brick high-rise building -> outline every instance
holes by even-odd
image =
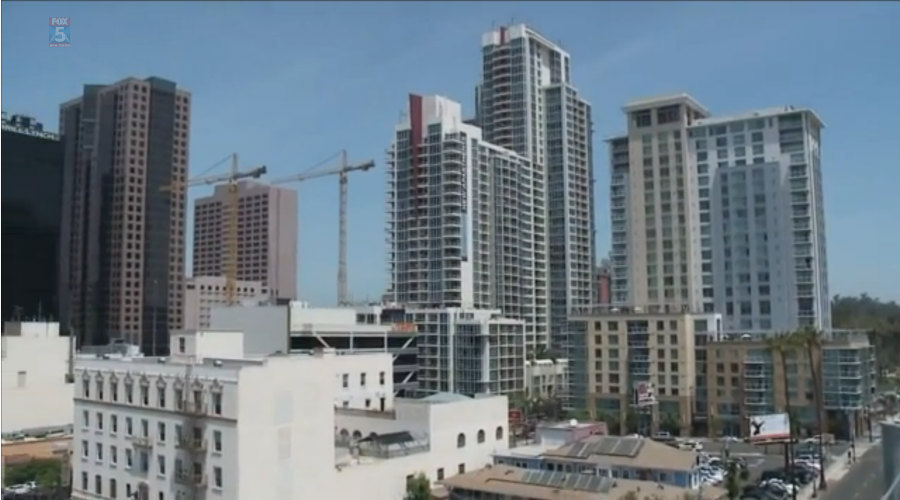
[[[274,299],[297,299],[297,218],[298,206],[297,191],[250,181],[238,182],[238,240],[237,279],[244,281],[256,281],[268,288]],[[198,277],[225,276],[227,212],[225,208],[229,194],[227,185],[219,185],[211,196],[197,199],[194,211],[193,276]]]
[[[85,85],[82,95],[61,105],[59,129],[64,150],[63,217],[61,229],[60,294],[61,322],[74,328],[81,344],[101,344],[113,339],[120,339],[140,345],[145,353],[164,353],[168,351],[169,330],[182,327],[184,265],[185,183],[187,174],[190,107],[190,93],[177,88],[174,82],[151,76],[147,79],[127,78],[111,85]]]

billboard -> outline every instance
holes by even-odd
[[[634,402],[636,406],[646,406],[656,404],[655,392],[655,388],[653,383],[645,381],[639,381],[634,384]]]
[[[752,442],[763,441],[782,440],[790,438],[790,420],[787,413],[779,413],[777,414],[760,415],[750,417],[749,428],[749,440]]]

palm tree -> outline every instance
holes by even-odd
[[[739,498],[741,491],[741,487],[738,469],[736,463],[732,462],[728,464],[725,480],[725,486],[727,493],[728,500],[736,500]]]
[[[789,418],[789,429],[788,441],[785,445],[784,461],[786,470],[790,469],[794,430],[794,426],[790,421],[790,416],[792,413],[790,393],[788,381],[788,368],[787,360],[788,356],[794,353],[797,346],[796,337],[790,334],[783,333],[766,339],[767,347],[780,358],[780,362],[782,370],[782,378],[784,397],[784,412],[788,414]]]
[[[827,490],[827,484],[825,476],[824,437],[825,432],[824,421],[824,407],[822,381],[822,368],[820,364],[818,368],[814,362],[814,351],[821,360],[822,337],[820,332],[810,328],[806,328],[795,333],[796,337],[805,348],[807,359],[812,375],[815,411],[819,437],[818,444],[820,459],[819,476],[819,490]]]

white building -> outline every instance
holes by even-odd
[[[202,276],[187,278],[185,283],[184,304],[184,329],[207,329],[211,327],[211,308],[227,306],[226,285],[226,278],[222,276]],[[259,281],[235,281],[235,302],[240,303],[256,304],[268,301],[270,297],[269,289]]]
[[[792,330],[804,325],[827,330],[831,321],[820,161],[820,133],[822,122],[813,111],[789,106],[715,118],[690,95],[682,94],[632,101],[623,108],[628,118],[628,134],[610,140],[613,303],[669,306],[675,311],[723,312],[726,330]]]
[[[69,428],[73,422],[72,398],[73,390],[69,372],[72,351],[71,338],[59,335],[59,324],[44,322],[7,322],[4,326],[2,342],[2,431],[3,435],[27,431],[43,431]]]
[[[318,351],[316,355],[244,357],[241,332],[184,332],[173,336],[171,358],[116,357],[110,354],[77,359],[72,497],[76,499],[126,498],[135,494],[144,499],[214,498],[229,499],[263,498],[277,500],[402,498],[407,477],[422,471],[432,479],[490,463],[492,453],[506,451],[507,399],[501,396],[447,401],[440,397],[430,401],[392,400],[389,376],[382,389],[381,375],[390,369],[390,356],[383,354],[339,356],[332,351]],[[385,397],[378,407],[366,411],[364,400]]]
[[[542,288],[545,283],[550,289],[537,295],[541,313],[546,300],[548,304],[553,345],[560,349],[565,343],[565,325],[570,310],[594,303],[592,274],[595,267],[593,168],[591,105],[580,96],[571,79],[571,56],[562,48],[524,24],[496,28],[482,36],[482,76],[477,95],[475,123],[482,127],[484,140],[515,152],[529,160],[536,172],[534,192],[543,196],[534,202],[537,210],[534,249],[524,248],[523,256],[535,251],[535,258],[540,260],[536,275]],[[514,318],[503,305],[491,305],[500,308]]]
[[[499,310],[484,310],[460,308],[439,309],[407,309],[407,318],[416,325],[418,332],[418,391],[424,394],[451,392],[471,395],[481,393],[504,394],[522,393],[525,389],[525,322],[503,317]]]
[[[481,129],[464,122],[460,104],[444,97],[411,95],[407,115],[396,128],[393,143],[388,152],[387,169],[388,254],[391,282],[390,299],[411,308],[455,307],[502,310],[505,316],[526,321],[527,345],[545,342],[548,328],[547,267],[545,175],[526,158],[483,140]]]
[[[525,383],[528,396],[534,398],[545,398],[561,396],[567,392],[569,387],[568,376],[568,359],[536,359],[534,360],[527,360],[525,364],[526,370]]]
[[[363,306],[352,308],[314,308],[301,301],[292,301],[290,307],[290,340],[291,352],[302,352],[318,348],[334,348],[340,353],[366,353],[381,352],[390,353],[393,364],[392,372],[394,392],[398,395],[410,395],[416,389],[417,355],[417,331],[415,325],[406,320],[404,309],[384,306]]]

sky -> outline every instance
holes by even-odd
[[[193,93],[189,168],[195,176],[234,151],[240,154],[242,166],[267,164],[272,179],[300,172],[346,149],[351,161],[376,160],[376,169],[351,175],[349,183],[349,287],[354,300],[377,300],[386,287],[384,154],[410,93],[439,94],[461,101],[465,114],[473,115],[475,86],[479,79],[481,33],[510,22],[527,22],[571,53],[573,82],[593,106],[598,257],[609,252],[608,167],[605,139],[626,129],[621,105],[635,98],[682,91],[690,93],[716,115],[789,104],[814,108],[827,124],[822,139],[830,292],[843,295],[866,294],[888,300],[900,300],[900,119],[900,2],[630,2],[327,2],[2,2],[0,14],[0,96],[4,112],[35,115],[50,130],[58,130],[58,104],[80,95],[82,84],[114,82],[129,76],[167,78]],[[318,306],[336,302],[338,219],[338,178],[326,177],[293,186],[299,191],[299,294]],[[49,17],[71,17],[71,46],[49,48]],[[212,188],[192,188],[190,198],[208,195]]]

